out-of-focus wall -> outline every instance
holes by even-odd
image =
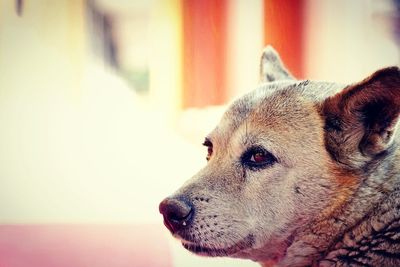
[[[75,97],[79,92],[79,87],[83,74],[83,64],[85,49],[84,22],[84,0],[59,0],[55,1],[43,0],[34,1],[23,1],[21,17],[17,15],[15,8],[15,1],[0,1],[0,67],[1,71],[0,84],[1,101],[8,102],[5,97],[10,93],[15,93],[16,90],[24,92],[34,98],[49,93],[65,94],[67,98]],[[59,83],[59,87],[55,86],[55,82]]]
[[[203,154],[198,153],[197,160],[191,145],[182,140],[170,128],[172,117],[176,115],[179,88],[179,60],[174,61],[179,50],[179,34],[173,34],[179,17],[176,6],[158,1],[154,2],[151,26],[154,30],[149,40],[151,79],[151,100],[147,102],[138,96],[117,73],[116,69],[109,67],[90,50],[87,24],[86,1],[81,0],[36,0],[23,2],[20,17],[15,10],[14,1],[0,1],[0,196],[0,223],[137,222],[161,222],[157,209],[159,201],[176,188],[203,163]],[[177,173],[171,152],[193,158],[193,164],[184,164]]]
[[[305,57],[307,78],[321,80],[329,80],[346,83],[359,81],[379,68],[399,64],[399,50],[391,33],[390,16],[394,10],[392,1],[386,0],[356,0],[352,1],[340,0],[333,1],[325,0],[308,0],[306,20]]]
[[[263,0],[253,0],[250,5],[248,1],[244,0],[228,1],[228,26],[227,63],[227,95],[228,99],[235,98],[240,95],[250,91],[259,82],[259,64],[260,54],[263,48],[263,22],[264,18],[263,9]]]
[[[75,128],[76,109],[82,94],[82,85],[84,73],[85,46],[83,14],[84,10],[83,1],[62,0],[58,1],[38,0],[36,1],[23,1],[20,17],[16,13],[13,1],[0,1],[0,126],[0,166],[0,199],[1,205],[0,222],[18,221],[28,213],[32,215],[51,210],[51,199],[62,192],[62,182],[71,177],[77,177],[76,172],[79,168],[80,161],[75,161],[76,135],[79,129]],[[54,190],[46,196],[47,190]]]

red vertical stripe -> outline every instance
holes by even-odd
[[[183,0],[183,49],[183,82],[184,86],[183,91],[183,107],[200,107],[208,105],[214,105],[223,103],[226,97],[225,74],[225,59],[227,27],[226,22],[226,0]]]
[[[304,72],[303,54],[304,40],[304,14],[305,0],[264,0],[264,25],[265,29],[264,36],[265,44],[271,44],[279,53],[286,66],[295,77],[299,78],[303,78]]]

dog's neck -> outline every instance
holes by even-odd
[[[365,173],[352,194],[346,202],[332,212],[318,217],[310,223],[297,230],[297,234],[285,250],[285,252],[282,258],[275,260],[260,261],[259,263],[264,267],[277,266],[312,266],[318,263],[309,261],[309,259],[317,259],[324,255],[327,255],[329,251],[343,236],[350,229],[362,221],[366,214],[371,213],[384,197],[397,190],[400,190],[400,166],[396,165],[400,160],[400,150],[395,145],[393,149],[386,154],[384,160],[378,159],[371,161],[363,170]]]
[[[277,263],[281,261],[285,256],[287,248],[288,248],[293,240],[292,236],[287,238],[280,236],[279,238],[275,237],[270,237],[270,242],[266,245],[260,247],[254,248],[250,248],[233,255],[233,257],[243,258],[250,259],[256,262],[260,263],[264,266],[273,266]]]

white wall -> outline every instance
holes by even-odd
[[[253,89],[258,84],[259,78],[259,64],[264,41],[263,30],[263,0],[254,0],[250,1],[244,0],[235,0],[233,1],[228,1],[228,30],[227,69],[227,86],[230,98],[236,97],[245,93]]]
[[[308,0],[307,4],[305,54],[307,77],[313,79],[334,81],[347,83],[351,82],[355,82],[362,79],[378,69],[387,66],[395,65],[399,64],[399,51],[391,37],[388,22],[383,19],[383,15],[390,14],[391,2],[388,0],[379,1],[375,0],[337,0],[333,1],[325,0]]]
[[[154,222],[161,223],[161,217],[158,212],[158,203],[180,185],[205,163],[203,155],[166,126],[165,119],[172,108],[169,99],[161,99],[166,106],[155,109],[144,107],[133,92],[116,74],[88,56],[85,40],[84,1],[56,0],[25,1],[22,17],[15,15],[13,1],[0,1],[0,217],[0,223],[13,223]],[[178,79],[168,76],[167,66],[164,62],[163,68],[159,67],[157,71],[167,70],[153,80],[165,96]],[[167,57],[174,57],[169,51],[177,49],[165,43],[166,48],[158,53],[160,63]],[[192,158],[190,165],[177,162],[179,158]],[[203,152],[199,139],[198,149]],[[168,29],[173,28],[168,25],[163,25]],[[162,52],[168,53],[164,58]],[[171,72],[177,71],[174,67]]]

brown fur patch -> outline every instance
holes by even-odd
[[[334,174],[332,178],[337,187],[336,194],[333,198],[330,205],[324,209],[321,213],[321,218],[328,218],[336,215],[334,214],[341,211],[360,185],[361,181],[360,177],[356,174],[352,172],[346,170],[340,169],[336,166],[333,166],[331,173]]]

